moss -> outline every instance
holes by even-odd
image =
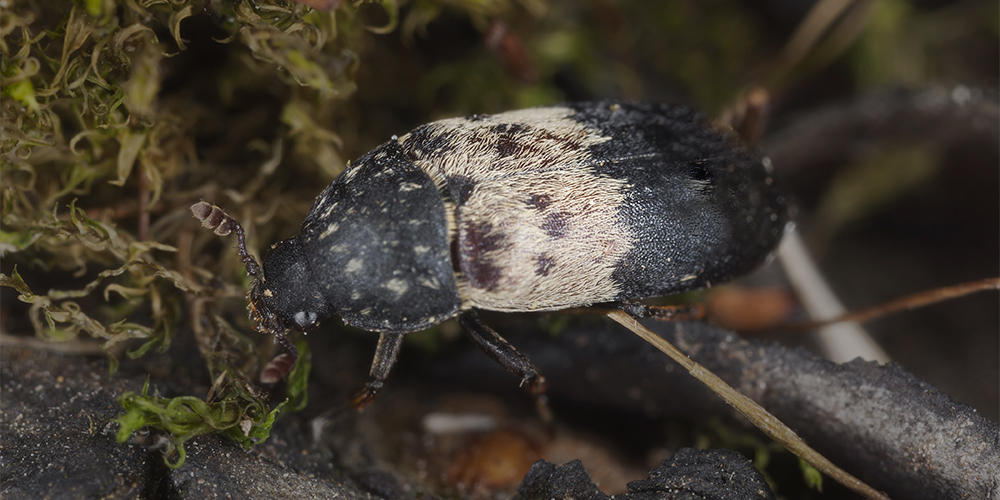
[[[238,387],[243,381],[231,377],[227,372],[217,379],[214,388],[217,400],[208,402],[193,396],[166,398],[150,395],[148,380],[140,394],[126,392],[118,399],[126,412],[116,420],[120,426],[117,438],[120,443],[130,438],[131,434],[146,427],[151,427],[165,431],[170,445],[165,455],[166,464],[172,468],[180,467],[185,461],[185,442],[197,436],[212,433],[222,434],[237,442],[246,449],[268,438],[275,419],[286,403],[280,403],[273,409],[269,409],[265,399],[250,387],[242,388]]]

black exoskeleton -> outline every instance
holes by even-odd
[[[462,327],[482,349],[516,375],[539,398],[544,392],[544,379],[530,361],[476,317],[475,309],[502,311],[549,311],[598,305],[621,308],[634,316],[661,317],[672,312],[634,304],[634,299],[677,293],[721,283],[755,268],[776,248],[786,221],[784,200],[774,186],[769,160],[708,123],[701,115],[682,107],[605,100],[438,121],[387,142],[359,159],[318,196],[298,235],[275,245],[260,268],[246,250],[242,228],[219,208],[202,201],[191,208],[195,216],[219,235],[237,231],[240,254],[255,281],[249,295],[251,316],[258,331],[271,332],[294,354],[284,335],[291,329],[310,331],[336,312],[348,324],[381,334],[371,372],[372,380],[354,401],[359,408],[371,401],[383,384],[398,354],[403,334],[418,331],[457,316]]]

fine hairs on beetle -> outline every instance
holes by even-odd
[[[258,332],[273,333],[294,358],[294,349],[285,339],[289,328],[309,332],[336,312],[345,323],[381,334],[369,383],[355,404],[362,407],[374,398],[394,363],[404,334],[419,331],[456,316],[465,330],[482,349],[516,375],[537,395],[544,393],[544,379],[529,361],[476,317],[475,309],[512,312],[549,311],[605,304],[626,308],[631,315],[650,316],[660,313],[630,302],[636,299],[679,293],[730,280],[757,267],[778,244],[787,218],[783,197],[774,185],[767,157],[739,145],[733,137],[712,127],[701,115],[682,107],[608,101],[541,108],[433,122],[386,143],[359,159],[317,197],[297,236],[273,245],[261,268],[246,251],[239,225],[218,208],[202,201],[191,208],[196,217],[221,236],[235,229],[240,237],[239,252],[255,281],[249,293],[249,312]]]
[[[352,164],[317,197],[297,235],[272,246],[261,267],[247,251],[242,227],[221,209],[203,200],[190,208],[197,219],[220,236],[237,232],[238,250],[249,274],[256,278],[248,293],[250,316],[258,333],[272,334],[288,352],[261,373],[266,382],[278,381],[291,367],[297,353],[286,337],[292,329],[309,332],[336,313],[345,323],[380,334],[368,382],[351,401],[356,409],[371,403],[385,382],[407,333],[422,330],[454,317],[477,346],[519,378],[544,408],[545,379],[530,361],[476,316],[477,309],[507,312],[554,311],[592,307],[642,335],[636,318],[674,319],[693,316],[691,310],[641,305],[636,299],[674,294],[711,286],[750,272],[766,260],[779,243],[788,219],[785,200],[773,180],[770,160],[688,108],[635,102],[602,101],[577,103],[437,121],[387,141]],[[712,388],[745,414],[767,412],[718,380],[728,390]],[[885,498],[848,475],[847,479],[868,497]]]

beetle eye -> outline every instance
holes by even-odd
[[[299,311],[293,315],[293,320],[299,329],[304,330],[314,326],[319,316],[314,312]]]

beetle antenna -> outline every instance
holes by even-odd
[[[217,206],[204,201],[201,201],[189,207],[193,214],[206,228],[213,229],[215,234],[221,236],[226,236],[235,231],[238,239],[238,251],[249,275],[256,277],[261,276],[261,268],[257,261],[246,249],[244,229],[236,220]]]

